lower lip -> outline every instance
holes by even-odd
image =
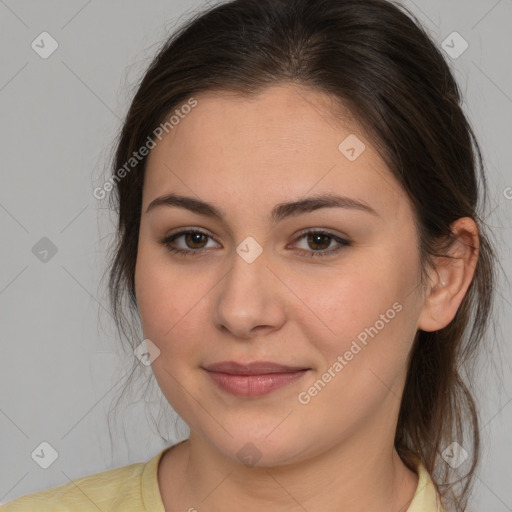
[[[256,375],[236,375],[218,372],[212,372],[208,371],[208,373],[213,380],[221,389],[234,395],[247,397],[264,395],[283,387],[301,378],[308,370],[303,370],[295,372],[279,373]]]

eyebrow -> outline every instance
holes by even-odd
[[[286,218],[296,216],[323,208],[340,208],[357,210],[381,217],[372,207],[365,203],[352,198],[330,194],[323,194],[302,199],[296,201],[280,203],[273,207],[270,218],[273,224],[275,224]],[[178,207],[183,208],[195,213],[220,220],[224,220],[226,216],[224,212],[210,203],[194,198],[171,193],[157,198],[152,201],[147,208],[146,213],[158,207]]]

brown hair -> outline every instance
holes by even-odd
[[[236,0],[222,3],[198,13],[164,44],[144,75],[129,109],[117,146],[113,172],[117,173],[174,109],[202,91],[230,91],[249,96],[278,83],[296,83],[326,93],[348,108],[363,127],[412,202],[419,236],[419,249],[422,265],[422,285],[426,276],[425,270],[436,255],[443,254],[452,238],[450,224],[461,217],[471,217],[479,227],[480,251],[474,278],[451,324],[437,332],[417,332],[409,358],[409,369],[401,404],[394,446],[406,464],[414,469],[413,457],[418,454],[446,504],[454,502],[457,510],[465,510],[473,476],[479,457],[479,424],[475,401],[460,372],[470,375],[471,366],[486,331],[494,297],[495,257],[480,215],[485,202],[486,183],[480,150],[473,132],[461,108],[461,93],[443,56],[412,14],[402,7],[383,0]],[[113,312],[120,334],[128,338],[132,349],[142,340],[131,333],[129,320],[123,312],[127,305],[133,318],[137,318],[134,278],[146,157],[141,159],[122,179],[116,179],[110,205],[118,214],[117,237],[109,270],[109,290]],[[470,453],[462,477],[440,458],[443,450],[455,440]],[[454,487],[454,474],[459,488]]]

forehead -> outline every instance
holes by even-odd
[[[376,209],[395,211],[400,206],[397,201],[405,201],[404,193],[361,128],[348,111],[326,94],[298,86],[281,85],[269,88],[254,96],[242,96],[226,92],[210,92],[194,95],[198,105],[184,116],[162,139],[149,154],[144,187],[144,205],[163,193],[173,192],[198,196],[205,200],[221,200],[227,210],[241,201],[248,207],[259,209],[283,201],[320,193],[338,193],[367,201]],[[346,140],[360,155],[355,159],[349,159],[343,151],[347,149]]]

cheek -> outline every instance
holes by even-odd
[[[323,339],[332,339],[331,345],[336,348],[341,342],[355,336],[366,327],[372,325],[379,319],[379,315],[389,309],[400,297],[400,284],[395,281],[393,273],[380,271],[374,260],[366,266],[360,259],[357,264],[347,264],[322,276],[317,275],[297,278],[293,289],[297,296],[297,308],[303,308],[304,319],[312,333],[321,331]],[[309,338],[314,341],[315,336]]]
[[[152,340],[162,350],[162,342],[173,333],[175,324],[185,315],[185,305],[187,301],[188,287],[184,287],[182,281],[178,273],[171,273],[165,261],[153,251],[142,246],[139,250],[135,273],[135,286],[139,313],[144,332],[144,336]]]
[[[195,360],[197,350],[193,342],[197,337],[197,326],[202,324],[196,315],[205,315],[197,298],[198,288],[194,283],[194,279],[184,272],[170,271],[169,262],[153,251],[142,246],[138,255],[135,274],[135,284],[138,308],[144,335],[144,337],[151,340],[160,350],[160,355],[152,362],[152,370],[160,388],[170,404],[185,421],[193,421],[189,417],[187,395],[182,389],[193,389],[184,363]]]
[[[173,310],[173,304],[176,302],[172,299],[176,294],[176,283],[170,281],[168,274],[163,270],[162,265],[158,265],[153,259],[146,255],[144,251],[139,251],[136,267],[135,276],[135,284],[138,308],[145,336],[153,340],[160,338],[172,327],[172,319],[177,315]]]
[[[139,252],[135,274],[135,283],[138,308],[144,335],[159,347],[161,359],[160,364],[164,363],[167,368],[175,370],[179,367],[180,361],[187,361],[196,356],[197,348],[193,340],[203,339],[208,314],[206,297],[211,286],[209,279],[200,272],[194,272],[184,266],[171,265],[166,255],[157,250],[142,247]]]
[[[378,255],[372,250],[363,258],[355,257],[337,270],[320,279],[297,279],[294,290],[306,306],[296,313],[296,317],[302,324],[302,330],[321,355],[324,368],[330,368],[341,355],[347,362],[347,367],[361,370],[351,375],[353,379],[367,379],[370,368],[387,381],[391,381],[397,373],[402,371],[415,333],[415,317],[418,308],[415,302],[416,262],[395,251],[384,254],[381,249]]]

